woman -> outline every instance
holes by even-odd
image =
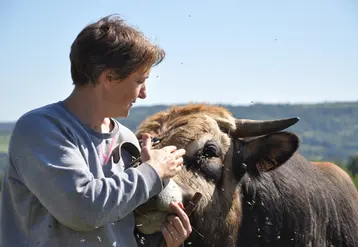
[[[184,150],[171,146],[158,150],[151,150],[151,136],[144,135],[141,148],[133,133],[113,118],[128,116],[130,109],[137,99],[146,99],[146,83],[151,67],[160,63],[165,55],[163,50],[149,42],[141,32],[125,24],[123,20],[114,16],[108,16],[85,27],[74,40],[70,51],[71,73],[74,86],[73,92],[64,100],[35,109],[23,115],[17,122],[13,131],[9,146],[9,167],[3,182],[1,218],[1,247],[20,246],[52,246],[84,246],[89,247],[102,246],[137,246],[134,230],[135,226],[133,210],[163,189],[163,180],[174,176],[182,169]],[[176,247],[183,243],[191,232],[190,222],[183,210],[183,205],[172,203],[172,207],[177,216],[168,218],[168,223],[162,226],[162,234],[168,247]],[[143,164],[135,168],[128,166],[134,156],[140,152]],[[162,239],[157,239],[158,246]],[[152,241],[150,245],[155,246]]]

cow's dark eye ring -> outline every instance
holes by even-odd
[[[208,141],[202,151],[203,155],[208,158],[217,157],[219,157],[219,148],[216,143],[212,142],[213,141]]]

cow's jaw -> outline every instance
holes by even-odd
[[[166,218],[170,213],[174,213],[169,204],[171,201],[178,202],[183,202],[183,194],[181,189],[171,178],[161,192],[157,196],[152,199],[152,204],[149,208],[146,204],[146,207],[140,206],[135,210],[136,226],[139,231],[144,234],[152,234],[156,232],[160,232],[162,226],[166,220]]]

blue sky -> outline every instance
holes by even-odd
[[[1,85],[0,98],[0,121],[13,121],[30,109],[61,100],[72,91],[68,57],[71,43],[79,31],[86,25],[105,15],[116,13],[121,15],[127,22],[140,28],[148,37],[166,50],[167,56],[163,63],[153,70],[151,77],[148,81],[148,98],[140,101],[136,105],[166,104],[194,102],[225,103],[245,105],[256,102],[273,103],[292,103],[332,101],[358,101],[358,0],[276,1],[258,1],[224,0],[220,1],[200,0],[191,1],[187,0],[176,1],[152,0],[111,1],[73,0],[52,1],[36,0],[32,1],[2,0],[0,6],[1,37],[0,42],[0,81]]]

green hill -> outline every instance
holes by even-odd
[[[346,102],[342,103],[297,104],[255,104],[248,106],[222,105],[229,109],[236,118],[265,119],[275,119],[296,116],[301,119],[296,125],[289,128],[288,130],[295,132],[301,137],[302,143],[299,151],[310,160],[321,160],[332,161],[344,165],[350,155],[358,155],[358,102]],[[169,108],[171,105],[155,105],[157,106],[138,107],[134,107],[131,112],[129,117],[124,119],[119,119],[120,122],[134,131],[140,122],[153,113]],[[0,178],[7,165],[7,160],[6,156],[10,134],[14,126],[14,123],[0,123]],[[358,174],[355,178],[355,183],[358,184]]]
[[[346,103],[331,103],[309,104],[256,104],[248,106],[244,106],[222,105],[229,109],[235,117],[239,118],[264,119],[269,119],[284,118],[294,116],[300,117],[300,121],[294,126],[288,129],[295,132],[301,137],[302,143],[299,151],[312,160],[329,160],[342,163],[346,161],[349,156],[358,154],[358,102],[348,102]],[[149,115],[169,107],[164,105],[144,107],[137,107],[133,109],[129,117],[125,119],[118,120],[133,130],[137,127],[138,123],[143,120]]]

